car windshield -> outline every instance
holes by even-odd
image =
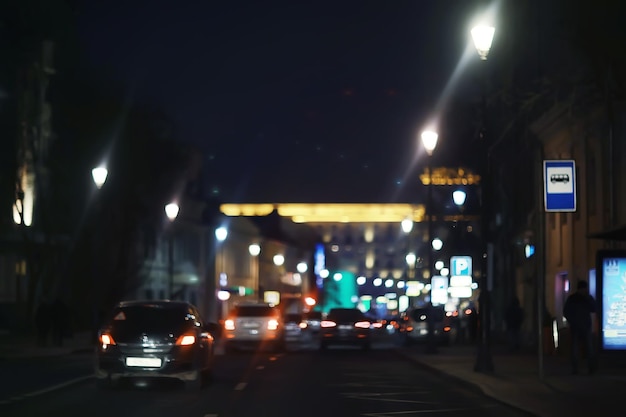
[[[233,311],[233,315],[237,316],[250,317],[264,317],[275,316],[277,315],[277,311],[274,307],[268,306],[237,306]]]
[[[285,317],[285,322],[289,322],[298,323],[302,320],[302,316],[299,314],[287,314]]]
[[[321,320],[322,318],[322,313],[320,312],[310,312],[305,314],[305,318],[309,320]]]

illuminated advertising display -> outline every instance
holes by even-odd
[[[601,341],[603,349],[610,350],[626,350],[626,252],[618,251],[600,251],[598,255],[598,266],[596,271],[600,271],[601,275],[600,282],[599,293],[600,298]]]
[[[431,303],[434,305],[445,305],[448,301],[448,278],[441,276],[433,276],[431,280]]]

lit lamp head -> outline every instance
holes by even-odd
[[[466,195],[465,191],[461,190],[457,190],[453,192],[453,200],[455,204],[456,205],[460,207],[464,204],[466,199]]]
[[[108,175],[108,171],[106,167],[102,166],[92,169],[92,177],[94,182],[98,189],[99,189],[103,186],[106,181]]]
[[[495,32],[495,28],[493,26],[483,25],[479,25],[474,27],[471,31],[472,38],[477,51],[481,59],[482,60],[486,60],[490,50]]]
[[[228,229],[226,228],[227,227],[221,226],[215,229],[215,235],[216,239],[220,242],[222,242],[227,239],[228,233]]]
[[[166,215],[170,221],[171,221],[175,220],[179,212],[179,206],[174,202],[170,203],[165,206],[165,211]]]
[[[429,156],[431,156],[433,152],[437,145],[438,137],[438,133],[432,130],[427,130],[423,132],[422,131],[421,136],[422,142]]]

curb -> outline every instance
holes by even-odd
[[[502,399],[495,395],[489,388],[478,382],[471,381],[439,369],[426,363],[425,361],[417,360],[405,353],[400,349],[394,349],[396,353],[409,361],[416,366],[434,373],[455,383],[462,385],[471,390],[487,397],[499,403],[511,408],[515,409],[520,412],[525,413],[530,417],[535,417],[538,415],[518,405]]]
[[[56,391],[67,387],[73,385],[78,384],[96,377],[93,374],[84,376],[72,379],[46,388],[12,397],[6,400],[0,400],[0,406],[9,405],[17,403],[24,400],[42,395]]]

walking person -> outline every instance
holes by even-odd
[[[572,373],[578,374],[579,358],[582,347],[586,355],[589,375],[595,372],[596,365],[592,331],[592,314],[596,312],[596,303],[594,298],[589,294],[587,281],[578,280],[577,291],[568,296],[564,305],[563,314],[569,324],[571,339],[571,357]]]
[[[505,313],[505,321],[509,338],[510,347],[511,351],[519,350],[521,346],[521,329],[524,318],[524,311],[520,304],[519,297],[514,296]]]

